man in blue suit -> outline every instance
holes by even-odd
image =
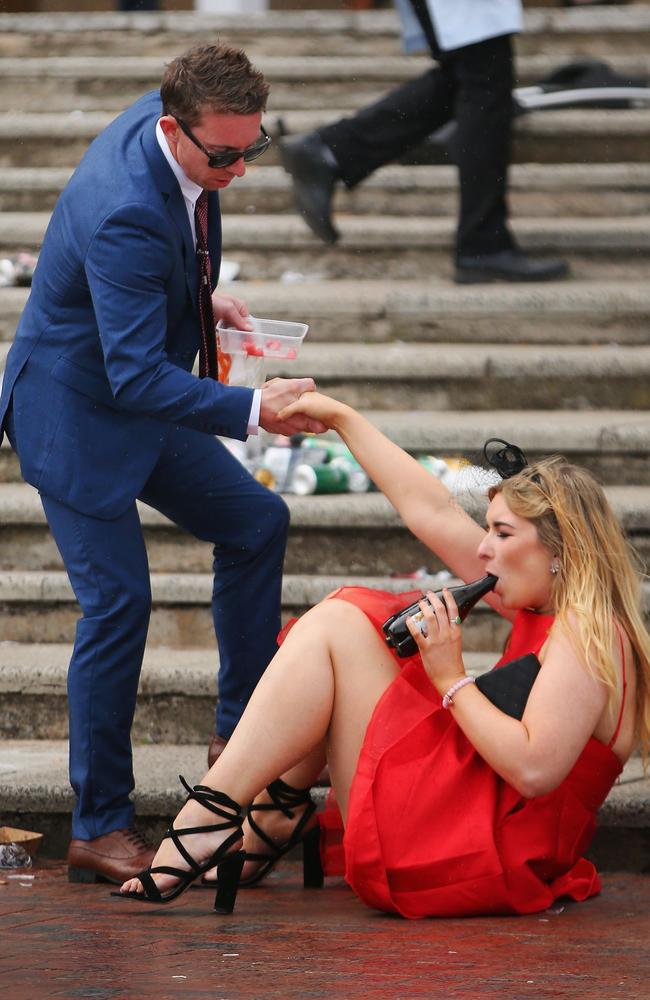
[[[242,52],[217,43],[194,48],[168,65],[159,91],[142,96],[92,143],[58,202],[45,236],[31,292],[7,361],[0,406],[0,423],[18,454],[23,477],[40,491],[45,513],[81,609],[69,672],[70,778],[77,797],[68,862],[71,880],[120,882],[149,864],[153,854],[133,828],[131,726],[151,606],[148,564],[136,504],[136,497],[214,547],[213,617],[220,653],[219,700],[213,755],[230,735],[255,685],[274,652],[280,621],[281,574],[288,526],[287,505],[250,476],[214,435],[243,440],[260,426],[274,433],[323,428],[278,421],[280,408],[315,386],[311,379],[273,379],[260,390],[222,385],[217,379],[216,319],[241,329],[251,329],[245,304],[214,292],[221,258],[218,190],[227,186],[270,142],[260,123],[269,87]],[[191,374],[198,348],[201,378]]]

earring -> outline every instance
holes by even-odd
[[[550,571],[551,575],[557,575],[559,571],[559,565],[554,563],[555,564],[551,564]]]

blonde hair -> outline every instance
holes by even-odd
[[[552,600],[557,622],[564,625],[569,636],[574,636],[576,650],[585,657],[592,671],[610,690],[610,705],[618,688],[618,672],[612,651],[618,646],[616,622],[623,628],[631,643],[637,674],[636,733],[644,760],[650,750],[650,636],[644,622],[641,604],[641,579],[643,574],[600,485],[590,473],[558,455],[528,465],[519,473],[490,490],[490,499],[499,491],[511,510],[534,523],[541,541],[551,552],[560,570],[552,578]],[[569,625],[569,614],[579,627]]]

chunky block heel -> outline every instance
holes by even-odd
[[[268,786],[266,790],[271,798],[271,803],[253,803],[248,807],[247,817],[250,827],[269,849],[266,853],[246,853],[246,860],[258,862],[258,868],[250,875],[239,882],[242,887],[252,886],[260,882],[275,866],[282,857],[299,844],[303,842],[304,886],[312,888],[320,887],[323,883],[319,852],[319,826],[313,827],[305,833],[305,827],[315,812],[316,806],[311,798],[309,788],[303,789],[294,788],[278,778]],[[255,815],[271,811],[281,811],[289,820],[294,818],[294,810],[303,806],[305,808],[287,841],[281,844],[276,843],[256,822]]]
[[[222,914],[231,914],[234,908],[242,869],[245,861],[245,851],[239,851],[227,856],[219,865],[217,871],[217,888],[214,905],[215,912]]]
[[[68,866],[68,882],[73,883],[94,884],[100,882],[106,881],[95,871],[74,866]]]
[[[324,876],[320,853],[320,826],[316,825],[303,837],[303,882],[304,888],[311,888],[315,889],[322,888],[324,883]]]

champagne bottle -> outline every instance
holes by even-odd
[[[407,627],[407,619],[422,614],[418,601],[391,616],[383,623],[382,628],[388,645],[396,650],[398,657],[408,657],[417,652],[417,646]],[[493,589],[498,578],[488,573],[487,575],[473,582],[449,588],[450,593],[455,599],[461,621],[465,619],[471,610],[480,599]],[[434,592],[444,604],[444,599],[441,590]],[[427,598],[423,597],[424,603],[430,603]]]

